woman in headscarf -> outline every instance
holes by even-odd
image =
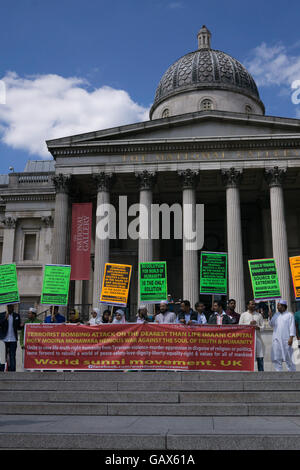
[[[119,309],[118,309],[115,314],[115,318],[114,318],[112,323],[115,324],[122,324],[126,323],[125,318],[125,312],[123,310]]]
[[[111,323],[112,321],[111,315],[109,310],[108,309],[104,310],[104,311],[102,315],[102,322],[103,324],[107,323]]]
[[[138,308],[137,321],[135,322],[140,323],[147,323],[148,321],[148,315],[147,309],[145,305],[140,305],[139,310]]]
[[[100,324],[102,323],[101,318],[101,316],[100,309],[96,308],[94,308],[91,313],[91,316],[88,322],[87,321],[87,325],[91,326],[95,326]]]

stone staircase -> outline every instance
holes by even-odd
[[[29,372],[2,373],[0,377],[0,449],[140,449],[185,450],[208,449],[300,449],[300,373],[252,372],[169,372],[165,371],[149,372],[97,372],[93,371]]]

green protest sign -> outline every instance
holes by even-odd
[[[167,300],[167,269],[166,262],[143,262],[139,264],[140,297],[140,301],[148,303],[155,302],[159,302],[162,300]]]
[[[200,294],[223,295],[227,295],[227,253],[209,252],[201,252],[200,277]]]
[[[0,304],[16,303],[20,302],[17,277],[16,266],[15,264],[4,264],[0,266]]]
[[[71,270],[71,266],[67,265],[45,265],[41,298],[41,304],[52,305],[58,305],[63,306],[67,305],[68,301],[68,296]]]
[[[248,261],[252,285],[254,298],[256,300],[268,300],[281,297],[278,277],[276,268],[276,264],[274,259],[259,259],[255,260],[250,260]]]

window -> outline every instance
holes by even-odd
[[[211,100],[207,98],[206,98],[201,101],[200,109],[201,111],[212,110],[213,108],[213,104],[212,100]]]
[[[0,264],[2,264],[3,248],[3,239],[0,239]]]
[[[169,110],[167,107],[162,113],[162,118],[166,118],[169,117]]]
[[[31,260],[35,260],[36,258],[36,234],[35,234],[28,233],[24,235],[24,245],[23,260],[26,261]]]
[[[252,107],[250,105],[246,105],[245,108],[245,112],[248,114],[252,113]]]

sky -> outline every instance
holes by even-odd
[[[185,54],[197,49],[197,33],[204,23],[212,33],[211,46],[229,54],[244,64],[256,81],[267,115],[295,118],[300,118],[300,58],[299,1],[254,0],[250,2],[231,0],[211,0],[207,2],[195,0],[11,0],[0,0],[0,174],[7,174],[11,166],[16,172],[23,171],[27,160],[51,159],[45,140],[147,120],[160,78],[171,64]]]

